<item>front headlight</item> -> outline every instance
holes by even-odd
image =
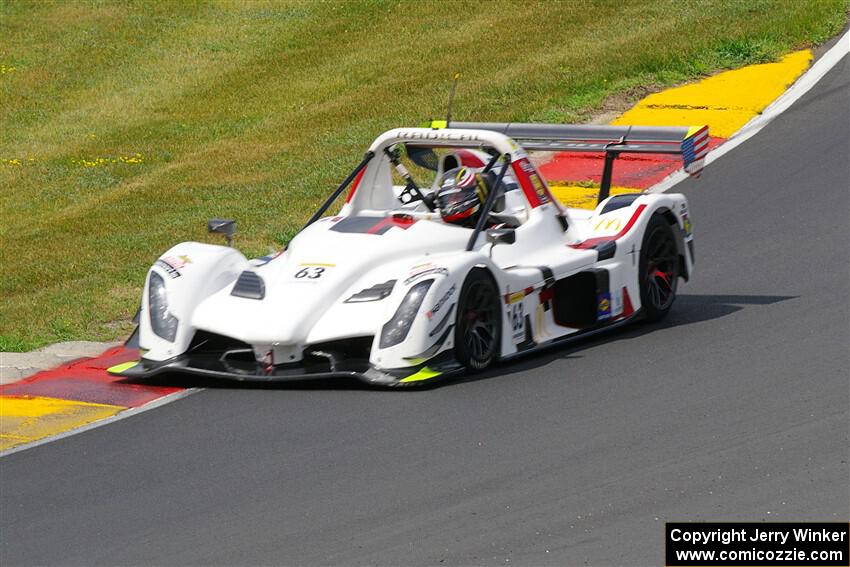
[[[149,312],[151,325],[153,330],[156,335],[170,342],[174,342],[179,322],[177,318],[168,312],[168,304],[165,283],[162,277],[155,272],[151,271],[149,279]]]
[[[402,301],[393,317],[382,327],[381,338],[379,344],[379,348],[387,348],[399,344],[407,337],[409,330],[428,291],[434,280],[430,279],[414,285],[408,292]]]

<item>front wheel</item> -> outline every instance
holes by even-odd
[[[455,339],[455,354],[459,363],[472,372],[483,370],[492,364],[499,355],[501,336],[501,313],[498,290],[494,281],[485,270],[475,269],[469,273],[461,289],[456,316]]]
[[[641,249],[638,275],[639,279],[641,304],[645,319],[650,322],[662,320],[669,312],[675,300],[680,267],[678,250],[671,227],[663,216],[655,213],[650,219],[645,233]]]

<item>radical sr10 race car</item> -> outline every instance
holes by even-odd
[[[376,138],[363,159],[281,253],[250,261],[230,245],[234,221],[210,220],[210,230],[227,235],[228,247],[186,241],[165,252],[149,269],[142,296],[138,332],[141,360],[110,371],[133,378],[176,372],[235,379],[272,380],[314,377],[349,376],[377,385],[413,385],[462,370],[481,370],[496,362],[642,318],[655,321],[667,315],[674,301],[679,277],[687,281],[693,270],[693,238],[685,196],[667,193],[608,196],[614,159],[622,153],[681,153],[687,172],[699,173],[707,147],[708,128],[631,127],[435,122],[430,127],[393,129]],[[568,209],[556,202],[526,150],[602,152],[605,156],[599,202],[595,210]],[[473,228],[444,222],[432,199],[442,172],[461,165],[489,174],[493,187]],[[346,203],[337,214],[323,216],[347,189]]]

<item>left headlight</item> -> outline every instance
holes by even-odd
[[[168,308],[167,294],[164,280],[160,275],[155,272],[151,271],[149,279],[149,312],[152,329],[156,335],[170,342],[174,342],[179,322],[175,316],[169,313]]]
[[[393,317],[382,327],[381,338],[379,344],[379,348],[387,348],[399,344],[407,337],[409,330],[428,291],[434,280],[430,279],[414,285],[408,292],[402,301]]]

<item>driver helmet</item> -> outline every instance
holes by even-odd
[[[465,167],[458,167],[447,171],[442,175],[435,199],[441,215],[445,222],[462,226],[474,227],[490,189],[486,176],[475,170]]]

